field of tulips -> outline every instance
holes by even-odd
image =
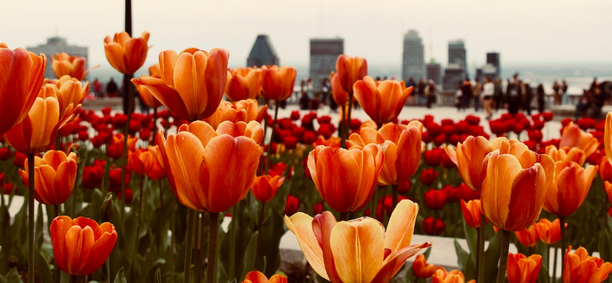
[[[224,49],[163,51],[147,77],[132,78],[147,57],[149,33],[133,39],[125,31],[103,41],[109,63],[125,76],[125,95],[133,102],[134,89],[154,112],[150,114],[83,110],[81,105],[89,90],[83,58],[59,54],[48,63],[46,57],[0,43],[0,282],[160,282],[383,282],[565,282],[610,282],[608,275],[612,270],[612,164],[612,115],[601,121],[585,118],[577,121],[563,120],[559,139],[546,139],[553,116],[549,111],[531,116],[503,114],[486,127],[478,116],[468,115],[457,121],[428,115],[411,121],[398,118],[412,89],[395,80],[375,81],[367,75],[367,64],[364,58],[341,55],[331,76],[333,96],[341,107],[340,119],[305,111],[293,111],[288,117],[279,117],[280,104],[292,95],[296,72],[293,67],[227,68],[229,53]],[[433,242],[412,243],[413,234],[443,236],[467,241],[467,250],[456,241],[457,271],[426,263]],[[305,275],[282,271],[281,236],[293,233],[309,266]],[[370,119],[360,120],[352,116],[353,106],[358,103]],[[46,64],[52,64],[58,79],[42,78]],[[519,253],[508,253],[512,243]]]

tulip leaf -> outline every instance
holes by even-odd
[[[12,268],[6,276],[6,282],[9,283],[23,283],[17,271],[17,268]]]
[[[0,283],[7,283],[6,278],[0,274]]]
[[[484,259],[485,267],[485,278],[484,282],[494,282],[497,274],[499,258],[500,258],[501,251],[502,233],[498,232],[493,237],[489,239],[489,244],[485,252],[485,261]]]
[[[458,239],[454,239],[454,243],[457,256],[458,260],[457,264],[461,270],[464,270],[467,264],[468,258],[469,258],[469,254],[463,249],[457,240]]]
[[[114,281],[112,282],[117,283],[127,283],[127,280],[124,273],[124,269],[122,267],[117,274]]]
[[[244,268],[241,276],[240,277],[241,279],[245,277],[248,272],[254,270],[255,268],[255,256],[257,247],[257,243],[258,231],[255,231],[252,235],[248,243],[247,248],[245,252],[244,259]]]
[[[612,259],[612,245],[611,236],[609,232],[608,231],[604,231],[604,232],[600,234],[598,246],[598,251],[600,255],[600,259],[601,258],[606,262],[610,262]]]
[[[537,282],[540,283],[549,283],[550,279],[550,273],[548,270],[547,266],[545,266],[545,262],[543,259],[540,271]]]
[[[52,274],[51,269],[48,262],[43,255],[40,250],[38,251],[37,251],[35,256],[36,270],[40,278],[42,283],[53,283],[53,278]]]

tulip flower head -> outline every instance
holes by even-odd
[[[606,118],[604,128],[604,147],[606,156],[611,163],[612,161],[612,113],[610,111],[606,116]]]
[[[508,256],[507,271],[508,283],[534,283],[537,281],[542,263],[542,256],[535,254],[528,257],[520,253],[514,254],[510,252]]]
[[[607,279],[610,272],[612,272],[612,264],[609,262],[605,262],[600,258],[589,256],[587,250],[582,247],[571,253],[571,246],[569,246],[565,254],[565,262],[564,260],[565,267],[563,273],[563,283],[573,283],[588,282],[599,283]]]
[[[261,90],[263,74],[261,69],[257,68],[243,68],[242,67],[235,69],[228,69],[228,73],[227,82],[225,88],[225,95],[231,100],[235,102],[237,101],[249,99],[256,99]]]
[[[113,38],[107,36],[104,40],[104,46],[106,57],[110,64],[118,71],[123,74],[134,74],[144,63],[146,59],[149,47],[148,45],[149,33],[145,31],[142,33],[141,37],[133,38],[126,32],[116,33]]]
[[[465,278],[462,272],[458,270],[453,270],[449,272],[441,268],[440,267],[434,274],[432,278],[432,283],[465,283]],[[472,280],[467,283],[476,283],[475,280]]]
[[[157,108],[162,106],[161,102],[155,98],[149,89],[142,85],[138,84],[134,84],[142,101],[146,105],[151,108]],[[159,64],[155,64],[149,67],[149,76],[155,78],[161,79],[161,70]],[[143,75],[140,77],[141,79],[147,76]]]
[[[72,275],[83,276],[91,274],[100,268],[109,256],[115,245],[117,238],[117,233],[113,224],[106,222],[99,225],[94,220],[83,217],[79,217],[72,219],[67,216],[58,216],[52,222],[50,226],[50,234],[53,246],[54,259],[59,269],[68,274]]]
[[[340,77],[339,75],[332,71],[330,77],[331,84],[332,90],[332,96],[338,105],[342,106],[341,111],[346,106],[349,100],[349,93],[341,86]],[[339,115],[343,118],[345,116],[343,115]]]
[[[256,199],[264,203],[269,201],[273,199],[280,186],[284,183],[285,177],[265,175],[256,177],[251,187],[251,190]]]
[[[435,272],[439,269],[442,268],[432,264],[428,264],[424,255],[423,254],[419,254],[414,261],[412,267],[412,271],[416,278],[426,279],[432,277]]]
[[[342,54],[338,56],[336,63],[336,74],[335,74],[338,78],[339,86],[347,93],[353,93],[353,86],[358,80],[362,80],[367,74],[367,62],[364,58],[358,57],[354,57]],[[332,78],[332,88],[334,87]]]
[[[516,231],[514,232],[517,239],[524,247],[535,247],[537,243],[538,239],[538,231],[536,227],[536,225],[531,225],[531,226],[522,230]]]
[[[62,151],[51,150],[46,152],[42,158],[35,155],[34,166],[35,180],[34,193],[35,199],[39,202],[48,205],[55,205],[64,203],[69,198],[74,186],[77,174],[77,156],[73,152],[67,155]],[[27,159],[24,163],[25,170],[18,170],[23,180],[24,184],[28,185],[29,171]]]
[[[160,180],[164,178],[166,174],[165,170],[163,166],[163,159],[159,160],[155,152],[159,150],[157,146],[149,146],[147,150],[139,149],[129,153],[128,163],[134,172],[142,176],[147,175],[150,179],[155,180]]]
[[[560,230],[560,220],[556,219],[552,222],[544,218],[534,225],[536,228],[539,239],[543,242],[549,245],[553,245],[554,244],[561,239]],[[564,224],[567,226],[567,223]]]
[[[472,200],[466,202],[462,200],[461,202],[460,200],[463,215],[467,225],[473,228],[477,229],[481,227],[482,214],[481,211],[481,201],[478,199]]]
[[[398,117],[404,106],[405,101],[412,92],[414,87],[406,88],[403,81],[388,80],[375,82],[371,77],[367,76],[356,82],[353,87],[355,98],[371,119],[380,125],[393,121]]]
[[[556,215],[560,217],[565,217],[570,215],[580,207],[586,198],[590,189],[592,182],[598,171],[598,166],[589,165],[586,169],[572,161],[567,162],[561,161],[556,161],[556,170],[553,182],[546,195],[546,199],[544,205],[544,209],[548,212]]]
[[[52,58],[52,67],[58,79],[64,76],[68,76],[77,80],[80,81],[84,80],[88,72],[100,66],[98,65],[93,67],[86,70],[86,58],[73,55],[69,55],[64,52],[55,54]]]
[[[90,86],[88,82],[83,83],[75,78],[67,76],[63,76],[58,79],[49,82],[57,87],[57,89],[54,94],[58,100],[60,107],[61,116],[64,116],[64,113],[68,113],[72,112],[80,105],[81,105],[84,99],[87,95],[89,91]]]
[[[254,99],[247,99],[234,102],[222,101],[217,109],[212,116],[209,117],[203,120],[210,124],[215,130],[222,121],[230,121],[235,123],[241,121],[247,123],[251,121],[257,121],[259,124],[263,119],[267,112],[267,104],[260,108],[259,107],[259,103]]]
[[[560,142],[559,147],[567,150],[568,152],[570,148],[576,147],[581,149],[585,154],[587,158],[592,154],[596,152],[599,147],[599,143],[595,137],[591,133],[587,133],[583,131],[580,127],[572,122],[570,122],[563,130]]]
[[[287,226],[296,236],[306,258],[312,267],[321,277],[334,283],[359,282],[389,282],[402,266],[407,259],[413,256],[423,249],[429,247],[431,243],[426,243],[411,245],[412,236],[418,211],[418,205],[408,200],[400,201],[390,218],[386,233],[382,224],[373,218],[365,217],[349,221],[337,222],[331,212],[325,212],[313,218],[303,213],[297,213],[290,218],[285,215],[285,222]]]
[[[583,166],[585,162],[587,157],[584,151],[578,147],[564,148],[559,149],[554,145],[550,145],[545,148],[545,153],[552,158],[555,162],[560,161],[567,161],[565,162],[571,161],[575,162],[581,166]]]
[[[261,70],[262,74],[261,95],[266,99],[278,101],[283,101],[288,99],[293,93],[293,89],[297,72],[294,67],[279,67],[274,65],[272,66],[262,66]]]
[[[241,283],[286,283],[288,282],[287,278],[283,276],[278,274],[274,275],[268,279],[264,274],[258,271],[250,271],[245,277],[243,282]]]

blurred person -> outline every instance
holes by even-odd
[[[492,107],[493,97],[495,93],[495,86],[490,77],[486,76],[484,80],[482,95],[484,109],[487,115],[486,118],[487,120],[491,119],[492,115]]]
[[[555,80],[552,87],[553,91],[554,104],[556,105],[560,105],[561,103],[561,102],[560,86],[557,81]]]
[[[505,102],[504,95],[502,88],[502,80],[498,77],[494,82],[494,86],[495,86],[493,98],[494,99],[495,109],[497,111],[499,110],[500,106],[503,107]]]
[[[319,97],[320,97],[319,93],[315,93],[313,96],[313,97],[310,102],[310,109],[313,110],[318,110],[320,107],[321,102]]]
[[[134,96],[138,98],[140,110],[143,114],[149,114],[150,109],[143,100],[139,93],[137,89],[134,92]]]
[[[531,105],[533,97],[533,94],[532,89],[530,85],[530,81],[528,80],[524,80],[523,84],[523,92],[524,94],[523,99],[524,99],[523,103],[523,107],[529,117],[531,114]]]
[[[97,77],[96,77],[94,81],[92,82],[94,94],[97,97],[101,97],[102,95],[102,84]]]
[[[567,94],[568,89],[568,86],[565,80],[562,80],[561,86],[560,89],[562,97],[562,102],[564,105],[569,104],[570,104],[569,99],[568,92]]]
[[[301,97],[299,101],[300,109],[305,110],[311,109],[310,108],[310,97],[309,99],[308,94],[306,91],[302,91],[301,93]]]
[[[545,108],[545,91],[543,85],[544,84],[539,84],[536,91],[537,98],[538,110],[539,113],[543,113]]]
[[[407,89],[408,88],[412,86],[412,87],[417,88],[417,86],[414,78],[412,77],[411,76],[406,84]],[[385,75],[383,79],[384,80],[386,80],[387,79]]]
[[[591,118],[598,119],[600,118],[603,106],[605,102],[605,99],[602,93],[600,85],[598,84],[594,89],[592,93],[593,97],[592,110],[591,114]]]
[[[472,87],[472,94],[473,98],[474,106],[475,111],[478,112],[480,107],[480,100],[482,99],[481,95],[482,91],[482,86],[480,83],[478,78],[477,77],[474,84]]]
[[[521,84],[518,78],[518,73],[513,75],[513,79],[508,81],[506,93],[506,100],[508,107],[508,112],[513,115],[517,114],[519,110],[522,103],[522,93]]]
[[[586,117],[588,116],[587,112],[591,107],[593,99],[592,94],[589,90],[583,90],[583,94],[580,97],[575,109],[575,120],[577,120],[582,117]]]
[[[117,83],[115,82],[113,77],[111,77],[110,81],[107,83],[105,91],[106,91],[106,96],[109,97],[117,97],[118,91],[119,90],[118,87]]]
[[[462,92],[463,84],[460,80],[457,85],[457,87],[455,93],[456,106],[458,111],[461,111],[463,107],[462,100],[463,95]]]
[[[327,105],[331,88],[331,84],[329,78],[325,77],[322,81],[321,91],[322,95],[322,101],[321,101],[323,105]]]
[[[470,78],[466,78],[463,85],[462,90],[462,99],[461,97],[462,104],[462,108],[467,109],[470,107],[470,99],[471,101],[473,95],[471,83],[469,79]]]
[[[426,100],[426,104],[427,108],[432,108],[432,104],[436,102],[436,86],[434,81],[433,80],[429,80],[425,91]]]
[[[421,106],[426,104],[426,100],[425,93],[427,86],[427,85],[424,80],[424,79],[421,78],[418,83],[416,88],[417,98],[417,105]]]

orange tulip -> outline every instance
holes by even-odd
[[[412,237],[418,211],[418,205],[408,200],[401,200],[390,217],[386,233],[382,224],[373,218],[365,217],[349,221],[337,222],[332,213],[328,211],[318,215],[313,218],[301,212],[296,213],[290,218],[285,215],[285,222],[288,228],[294,233],[303,252],[310,265],[321,277],[334,283],[359,282],[378,282],[385,283],[390,281],[403,265],[407,259],[415,255],[422,249],[429,247],[431,243],[426,243],[411,245]]]
[[[176,135],[170,134],[166,140],[161,133],[157,133],[158,145],[162,153],[169,182],[174,193],[181,203],[194,210],[215,213],[226,211],[238,202],[246,197],[254,179],[260,156],[263,150],[260,144],[263,138],[263,130],[257,122],[252,121],[247,124],[243,122],[233,123],[228,121],[222,122],[216,130],[206,123],[201,121],[197,121],[180,126]]]
[[[612,183],[608,181],[605,181],[604,184],[604,190],[605,190],[608,197],[608,201],[609,200],[611,204],[612,202]]]
[[[225,94],[231,101],[238,101],[248,99],[255,99],[261,90],[263,73],[261,69],[257,68],[243,68],[242,67],[235,69],[229,69],[227,81],[225,89]]]
[[[154,152],[158,146],[149,146],[147,150],[139,149],[130,153],[128,160],[128,162],[133,170],[140,176],[147,175],[150,179],[155,180],[160,180],[164,178],[166,174],[165,170],[158,159]]]
[[[338,76],[339,84],[345,92],[349,93],[353,93],[353,86],[358,80],[362,80],[367,74],[367,62],[364,58],[358,57],[354,57],[342,54],[338,56],[336,63],[336,75]]]
[[[458,270],[453,270],[449,272],[448,272],[442,268],[437,270],[434,274],[432,278],[432,283],[463,283],[466,281],[462,272]],[[476,283],[474,282],[476,281],[472,280],[467,283]]]
[[[136,85],[142,85],[165,106],[174,113],[177,118],[192,121],[203,119],[209,117],[214,113],[222,99],[227,77],[227,68],[229,53],[223,49],[213,49],[209,52],[193,48],[189,48],[184,50],[179,54],[171,50],[162,51],[159,56],[159,63],[161,71],[161,78],[147,76],[131,80]]]
[[[59,79],[54,80],[49,82],[57,87],[57,90],[50,93],[50,95],[56,95],[59,103],[60,107],[61,116],[64,116],[64,113],[71,112],[80,105],[81,105],[84,99],[87,95],[89,91],[90,86],[88,82],[83,83],[75,78],[64,76]]]
[[[241,283],[287,283],[288,281],[286,277],[279,275],[274,275],[269,279],[262,273],[258,271],[250,271],[245,277],[243,282]]]
[[[323,136],[319,135],[313,146],[318,146],[322,145],[334,148],[339,148],[340,146],[341,141],[339,137],[333,136],[328,139],[325,139]]]
[[[575,147],[579,148],[584,151],[587,158],[592,154],[597,151],[599,147],[599,143],[595,137],[590,133],[586,133],[580,129],[580,127],[572,122],[570,122],[563,130],[562,135],[560,141],[559,147],[567,151],[571,148]]]
[[[108,156],[114,159],[118,159],[122,157],[123,153],[124,135],[120,133],[117,133],[111,138],[109,143],[107,146],[106,151]],[[127,143],[128,151],[135,151],[136,143],[139,138],[128,135],[128,139]]]
[[[69,55],[66,52],[58,53],[52,58],[52,67],[58,79],[64,76],[68,76],[77,80],[80,81],[84,80],[88,72],[100,66],[99,65],[93,67],[86,70],[86,58],[73,55]]]
[[[544,205],[544,209],[548,212],[556,215],[560,217],[565,217],[570,215],[582,205],[590,189],[593,180],[597,173],[598,166],[589,165],[586,169],[576,163],[571,161],[567,162],[559,161],[556,164],[556,170],[553,182],[546,195],[546,199]]]
[[[535,254],[528,257],[520,253],[514,254],[510,252],[508,256],[507,271],[507,275],[509,283],[535,283],[538,278],[542,262],[542,256]]]
[[[538,231],[535,225],[532,225],[528,228],[526,228],[522,230],[516,231],[514,232],[517,239],[524,247],[535,247],[537,243],[538,239]]]
[[[612,163],[611,165],[610,160],[607,156],[603,156],[600,163],[599,168],[599,172],[600,178],[604,181],[612,181]]]
[[[487,155],[494,150],[499,148],[508,141],[506,138],[497,138],[491,141],[481,136],[476,137],[470,136],[462,143],[458,143],[455,150],[450,147],[444,146],[444,150],[449,157],[457,166],[460,174],[467,185],[472,189],[476,191],[481,191],[482,179],[481,171],[483,170],[483,161]]]
[[[142,101],[146,105],[151,108],[157,108],[162,105],[160,101],[154,97],[150,90],[144,86],[139,84],[134,84]],[[161,70],[159,64],[155,64],[149,67],[149,76],[155,78],[161,79]],[[146,77],[144,74],[140,79]]]
[[[264,203],[272,200],[279,188],[284,183],[285,177],[265,175],[256,177],[251,187],[251,191],[257,200]]]
[[[581,166],[583,166],[585,162],[587,157],[585,153],[582,149],[576,147],[556,149],[558,148],[554,145],[550,145],[545,148],[545,153],[549,156],[555,161],[571,161],[575,162]]]
[[[482,217],[481,208],[481,200],[471,200],[467,202],[461,200],[461,206],[462,212],[467,225],[473,228],[477,229],[481,227],[481,221]]]
[[[595,283],[599,283],[607,279],[609,274],[612,270],[612,264],[609,262],[605,262],[599,258],[589,256],[587,250],[582,247],[578,248],[572,255],[571,250],[571,246],[569,246],[566,252],[564,261],[565,267],[563,273],[563,283],[580,283],[584,282]]]
[[[261,67],[262,77],[261,93],[264,98],[277,101],[283,101],[288,99],[292,95],[296,76],[296,70],[292,67],[263,66]]]
[[[117,238],[117,233],[113,224],[106,222],[99,225],[94,220],[83,217],[79,217],[72,219],[67,216],[58,216],[52,222],[50,226],[50,234],[53,246],[54,259],[59,269],[68,274],[72,275],[83,276],[91,274],[100,268],[109,256],[115,245]]]
[[[334,148],[326,146],[318,146],[309,153],[307,165],[313,181],[319,193],[323,199],[331,208],[342,213],[358,211],[362,209],[368,202],[373,195],[378,174],[382,168],[383,154],[376,145],[372,144],[362,148],[357,146],[348,149],[338,148]]]
[[[155,64],[149,67],[149,73],[151,77],[160,78],[162,77],[162,74],[160,65],[157,63],[155,63]]]
[[[549,245],[553,245],[554,244],[561,239],[560,230],[560,219],[555,219],[552,223],[548,219],[542,218],[538,223],[534,224],[536,228],[539,239],[543,242]],[[564,224],[567,226],[567,223]]]
[[[222,101],[213,115],[203,120],[216,129],[221,122],[226,121],[230,121],[235,123],[240,121],[248,123],[248,122],[253,121],[261,122],[267,113],[267,104],[260,108],[257,100],[251,99],[241,100],[233,103],[226,101]]]
[[[104,40],[104,46],[106,57],[111,66],[123,74],[134,74],[144,63],[146,59],[149,47],[148,46],[149,33],[145,31],[142,33],[141,37],[133,38],[126,32],[116,33],[112,39],[108,35]]]
[[[11,128],[24,120],[34,103],[43,83],[44,76],[47,60],[44,54],[38,56],[21,48],[10,50],[4,43],[0,43],[0,84],[0,134],[4,134]]]
[[[332,96],[338,105],[343,106],[347,105],[349,100],[349,93],[343,89],[345,88],[341,87],[340,76],[336,74],[335,74],[332,70],[330,82],[331,81],[332,92]],[[339,116],[344,117],[344,114]]]
[[[507,231],[518,231],[526,228],[536,221],[544,204],[546,194],[554,178],[555,164],[551,158],[546,155],[539,155],[529,150],[525,144],[518,142],[504,142],[505,145],[490,153],[483,162],[483,173],[484,177],[482,185],[481,196],[483,214],[496,226]]]
[[[394,121],[403,109],[405,101],[412,92],[414,87],[406,88],[404,81],[387,80],[380,82],[375,82],[371,77],[367,76],[362,80],[356,81],[353,87],[354,92],[354,96],[368,116],[378,124],[386,123]]]
[[[35,199],[39,202],[48,205],[62,204],[68,199],[73,189],[75,183],[77,172],[77,157],[75,153],[71,153],[67,156],[63,151],[58,151],[52,150],[46,152],[42,158],[35,156],[34,165],[35,180],[34,193]],[[24,163],[25,170],[18,170],[24,182],[28,187],[29,170],[27,158]]]
[[[610,111],[606,116],[606,117],[604,129],[604,147],[606,155],[607,156],[609,161],[612,161],[612,114]]]
[[[424,279],[432,277],[435,272],[439,269],[442,268],[432,264],[428,264],[424,255],[423,254],[419,254],[414,261],[412,267],[413,274],[414,274],[416,278],[420,278]]]

